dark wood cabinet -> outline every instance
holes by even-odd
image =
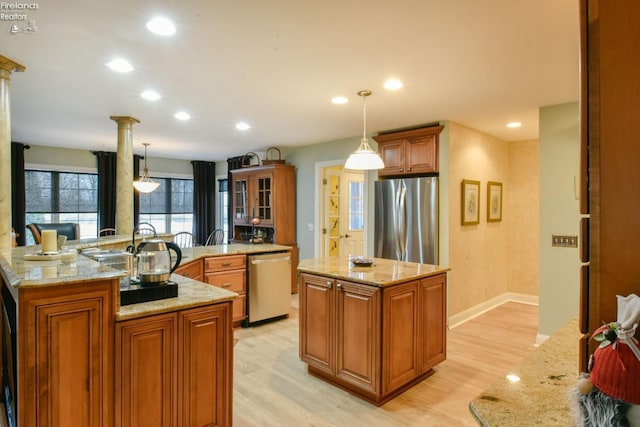
[[[640,58],[637,54],[637,41],[640,37],[640,28],[631,17],[640,16],[640,2],[633,0],[608,1],[596,0],[580,0],[581,24],[581,192],[580,212],[589,215],[588,236],[580,243],[588,245],[588,268],[583,268],[580,319],[583,336],[581,343],[580,369],[585,372],[589,353],[594,352],[593,342],[589,348],[588,339],[595,329],[604,322],[616,321],[617,312],[616,296],[637,293],[640,286],[640,264],[636,259],[640,249],[640,230],[638,212],[640,208],[640,193],[632,190],[638,187],[640,181],[635,171],[640,163],[640,146],[637,141],[640,130],[640,105],[636,96],[640,89]]]
[[[308,371],[377,405],[381,405],[432,373],[432,368],[446,357],[445,303],[446,299],[446,275],[442,274],[387,287],[372,286],[309,273],[301,273],[300,281],[300,358],[308,364]]]
[[[378,144],[378,151],[385,165],[383,169],[378,170],[378,177],[389,177],[413,175],[421,175],[439,172],[438,159],[438,151],[439,135],[444,127],[440,126],[430,127],[383,134],[373,137]]]
[[[296,283],[296,270],[298,262],[298,252],[296,232],[296,183],[295,166],[284,164],[273,164],[231,170],[232,179],[231,186],[232,221],[233,225],[231,241],[238,242],[274,243],[291,247],[292,265],[291,275],[292,293],[297,292]],[[262,234],[259,238],[253,235],[254,230]]]
[[[116,324],[116,426],[230,426],[232,422],[232,355],[231,310],[230,303],[218,304],[120,322]]]

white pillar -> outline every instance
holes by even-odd
[[[0,249],[11,249],[11,211],[12,207],[11,192],[11,128],[10,105],[10,81],[11,73],[15,71],[21,72],[25,70],[25,67],[1,55],[0,56]],[[17,230],[19,233],[25,231]]]
[[[111,119],[117,122],[118,128],[116,186],[117,193],[116,200],[116,229],[118,234],[123,234],[128,235],[132,234],[134,225],[133,200],[134,193],[133,180],[133,125],[139,123],[139,120],[128,116],[110,116]]]

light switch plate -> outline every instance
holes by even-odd
[[[552,235],[552,247],[557,247],[578,248],[578,239],[577,235]]]

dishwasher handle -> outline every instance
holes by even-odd
[[[291,261],[291,257],[289,256],[284,256],[286,257],[272,258],[264,259],[256,258],[250,259],[251,264],[259,264],[268,263],[281,262],[285,261],[290,263]]]

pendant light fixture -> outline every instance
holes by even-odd
[[[366,98],[373,93],[369,90],[362,90],[357,93],[358,96],[362,97],[363,103],[363,135],[358,149],[349,156],[344,166],[346,169],[363,170],[367,170],[380,169],[384,167],[384,164],[377,152],[370,148],[366,134]]]
[[[157,189],[160,184],[154,181],[150,178],[147,163],[147,148],[150,143],[143,143],[145,148],[144,163],[143,173],[142,177],[138,180],[133,182],[135,189],[142,193],[148,193],[152,192]]]

